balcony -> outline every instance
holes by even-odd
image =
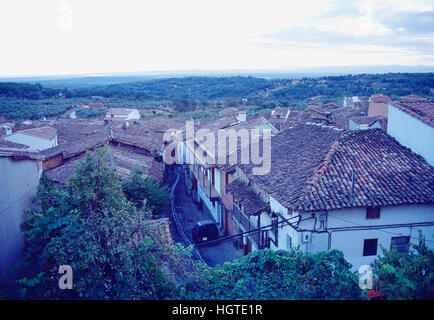
[[[235,220],[238,224],[244,228],[244,230],[249,231],[257,229],[257,227],[252,224],[248,216],[243,213],[238,206],[234,202],[233,207],[232,214]],[[248,234],[249,238],[255,243],[256,247],[260,250],[265,248],[269,248],[269,243],[268,230],[259,230]]]
[[[220,197],[219,193],[217,191],[209,180],[207,176],[201,170],[199,165],[191,165],[190,168],[191,171],[197,180],[200,185],[200,186],[204,191],[209,199],[212,201],[218,201]]]

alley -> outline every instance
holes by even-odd
[[[195,226],[197,221],[204,220],[214,220],[210,214],[204,210],[204,212],[198,209],[191,197],[187,195],[185,187],[184,180],[181,170],[179,170],[180,175],[180,179],[175,190],[175,204],[180,222],[183,227],[183,231],[193,244],[191,229]],[[242,250],[237,250],[234,246],[231,240],[227,240],[211,245],[202,245],[197,247],[200,253],[207,264],[211,266],[215,266],[219,264],[223,264],[224,262],[231,261],[242,256]],[[174,240],[183,243],[174,224],[172,229]],[[220,230],[220,235],[224,237],[224,235]]]

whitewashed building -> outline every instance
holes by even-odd
[[[113,108],[109,111],[108,111],[105,117],[105,120],[135,120],[140,119],[140,114],[138,110],[138,109],[118,108]]]
[[[23,245],[23,239],[20,225],[25,221],[25,214],[24,210],[31,208],[31,200],[35,196],[40,176],[42,172],[42,155],[37,151],[31,151],[13,148],[4,148],[0,147],[0,271],[4,271],[14,263],[20,255]]]
[[[393,101],[388,104],[389,111],[387,133],[399,141],[403,145],[409,148],[416,153],[420,154],[424,159],[432,165],[434,165],[434,102],[429,102],[425,100],[417,99],[412,100],[407,98],[400,101]]]
[[[57,131],[55,128],[48,126],[43,127],[21,130],[4,137],[5,140],[16,143],[28,146],[30,150],[44,150],[58,145],[57,136]]]
[[[223,129],[234,130],[227,132],[229,136],[243,136],[242,129],[249,134],[251,129],[255,129],[259,132],[266,130],[270,130],[270,134],[274,134],[278,132],[266,119],[260,117],[246,121],[243,117],[239,120],[235,120],[233,116],[229,116],[218,119],[214,122],[196,130],[202,129],[209,130],[209,133],[214,135],[216,144],[212,146],[212,149],[207,149],[206,145],[197,140],[196,134],[192,139],[186,133],[186,139],[177,146],[177,163],[187,164],[186,168],[187,188],[191,193],[193,199],[201,209],[208,211],[222,230],[225,223],[223,214],[224,206],[221,201],[223,191],[222,180],[222,169],[226,164],[218,164],[218,145],[226,142],[218,140],[218,130]],[[246,139],[251,139],[248,135]]]
[[[255,209],[241,210],[250,223],[245,237],[249,238],[252,250],[268,247],[272,249],[288,249],[297,247],[306,252],[340,249],[356,271],[362,265],[371,263],[381,252],[381,247],[388,249],[395,245],[401,250],[405,250],[408,243],[417,243],[419,229],[426,238],[427,246],[434,248],[432,237],[434,233],[434,168],[421,157],[407,149],[380,129],[353,131],[339,131],[327,126],[301,125],[281,132],[272,138],[272,167],[270,173],[263,176],[253,175],[249,166],[237,166],[236,176],[243,184],[233,181],[227,188],[240,203],[251,203],[252,193],[258,195],[255,204],[261,211]]]

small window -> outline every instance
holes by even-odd
[[[380,207],[368,207],[366,213],[366,219],[379,219],[380,217]]]
[[[402,236],[400,237],[392,237],[391,240],[391,250],[395,247],[398,252],[402,253],[406,253],[408,250],[408,245],[410,241],[410,237],[406,236]]]
[[[372,256],[377,254],[377,249],[378,239],[365,239],[364,242],[363,252],[363,256]]]
[[[292,247],[292,239],[287,233],[286,238],[286,250],[290,250]]]

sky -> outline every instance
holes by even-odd
[[[274,70],[308,67],[366,65],[379,65],[434,66],[434,0],[370,0],[356,1],[304,0],[300,1],[282,0],[213,0],[143,0],[139,1],[127,0],[117,1],[103,0],[0,0],[0,76],[58,75],[63,74],[88,74],[118,72],[204,70]]]

